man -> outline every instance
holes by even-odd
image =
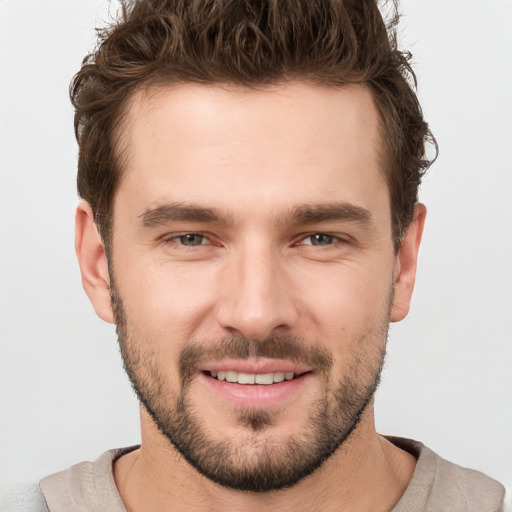
[[[116,323],[125,367],[141,403],[142,446],[107,452],[94,463],[83,463],[41,481],[49,511],[282,510],[411,511],[500,511],[503,501],[503,487],[485,475],[450,464],[416,441],[378,436],[374,424],[373,398],[382,370],[389,323],[402,320],[408,313],[426,210],[417,200],[417,190],[426,167],[425,144],[432,139],[408,79],[411,73],[407,58],[396,50],[374,1],[265,1],[145,0],[129,5],[118,24],[104,33],[97,51],[86,59],[71,88],[80,150],[78,184],[82,200],[76,214],[76,247],[85,289],[101,319]]]

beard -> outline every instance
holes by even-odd
[[[388,316],[358,339],[356,352],[342,371],[333,371],[333,357],[329,351],[317,344],[307,343],[302,339],[290,336],[273,336],[261,341],[250,340],[241,336],[232,336],[212,342],[189,342],[181,352],[178,362],[180,385],[177,393],[170,389],[157,353],[153,352],[152,345],[128,319],[122,300],[111,280],[111,296],[120,348],[124,366],[136,395],[160,431],[191,466],[210,480],[227,488],[255,492],[266,492],[291,487],[316,470],[345,443],[356,429],[378,386],[384,362],[388,328]],[[237,424],[243,433],[238,440],[226,434],[225,439],[214,439],[208,432],[208,417],[195,407],[193,401],[194,378],[201,362],[229,359],[246,359],[250,357],[260,357],[292,361],[309,367],[322,385],[322,393],[311,406],[307,422],[299,432],[292,433],[283,441],[275,442],[269,433],[276,422],[276,413],[268,410],[236,409]]]

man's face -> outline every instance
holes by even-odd
[[[382,365],[392,302],[396,261],[392,243],[389,193],[384,179],[377,110],[367,89],[353,85],[340,89],[294,83],[260,91],[185,84],[136,94],[130,106],[123,143],[126,150],[123,177],[115,197],[111,265],[113,302],[125,365],[139,397],[158,427],[198,470],[221,485],[261,492],[291,485],[313,471],[349,436],[372,398]]]

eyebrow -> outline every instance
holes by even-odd
[[[278,216],[278,223],[283,225],[314,224],[337,221],[347,221],[368,224],[373,220],[370,211],[362,207],[345,202],[338,203],[318,204],[310,205],[306,204],[293,207],[285,214]],[[144,227],[151,228],[175,221],[218,224],[230,227],[234,225],[234,218],[231,214],[222,212],[218,209],[191,204],[177,203],[164,204],[156,207],[147,209],[138,217]]]
[[[148,209],[138,216],[143,226],[149,228],[161,225],[174,221],[181,221],[209,223],[214,223],[229,226],[233,225],[233,220],[231,216],[226,214],[221,213],[218,209],[199,206],[191,204],[175,203],[169,203],[157,207]]]
[[[370,211],[365,208],[346,202],[333,203],[314,205],[300,205],[292,208],[284,218],[280,221],[284,224],[313,224],[337,221],[346,221],[355,222],[363,224],[369,224],[372,219],[372,215]]]

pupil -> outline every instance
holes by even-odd
[[[328,244],[332,242],[332,237],[324,234],[315,234],[312,238],[313,245],[323,245]]]
[[[202,240],[202,236],[195,234],[188,234],[181,237],[181,241],[183,245],[192,246],[197,246],[201,244]]]

